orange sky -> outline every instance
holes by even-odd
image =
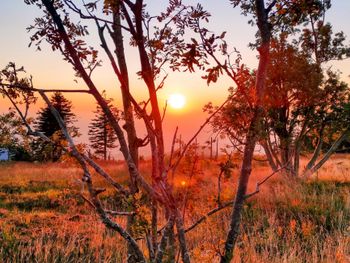
[[[0,53],[0,64],[2,68],[10,61],[16,62],[18,66],[23,65],[34,78],[35,87],[52,89],[87,88],[82,81],[75,82],[74,73],[69,64],[62,60],[60,53],[53,53],[47,45],[42,46],[43,51],[37,52],[34,47],[28,49],[29,35],[24,28],[30,25],[35,17],[40,16],[40,12],[34,7],[28,7],[21,1],[8,1],[1,3],[0,16],[0,35],[5,36]],[[231,81],[224,77],[217,83],[208,87],[198,71],[194,74],[186,73],[173,73],[169,70],[169,76],[163,89],[159,93],[159,99],[162,106],[171,93],[182,93],[186,98],[186,104],[184,109],[178,110],[169,109],[164,124],[164,128],[166,141],[171,140],[175,127],[178,125],[183,138],[188,138],[193,134],[206,117],[202,112],[203,105],[210,101],[217,105],[222,103],[227,95],[227,87],[234,85]],[[255,28],[250,27],[247,23],[248,18],[241,15],[238,9],[234,9],[229,5],[229,1],[222,1],[202,0],[201,2],[213,15],[210,26],[216,33],[227,31],[227,41],[243,53],[243,61],[251,67],[255,67],[257,62],[256,51],[250,50],[247,46],[248,42],[254,40]],[[118,107],[121,108],[120,99],[119,85],[103,52],[101,52],[101,59],[105,61],[103,67],[97,69],[93,76],[94,81],[100,90],[106,90],[108,97],[113,97]],[[86,140],[86,130],[95,106],[93,100],[87,95],[75,95],[67,96],[74,102],[74,111],[77,115],[83,136],[80,140]],[[350,38],[350,25],[348,15],[350,8],[350,1],[334,1],[333,7],[328,15],[328,20],[334,25],[334,31],[343,30]],[[131,77],[131,91],[137,99],[142,100],[147,94],[145,86],[133,73],[139,70],[137,51],[128,49],[126,54],[129,65],[129,70]],[[350,61],[346,61],[334,63],[334,67],[339,68],[343,73],[343,79],[349,83]],[[166,0],[146,1],[149,5],[151,15],[166,7]],[[94,38],[95,32],[93,28],[88,39],[90,45],[98,47],[100,43]],[[0,112],[6,111],[9,104],[0,98]],[[207,140],[210,134],[205,133],[200,137],[202,141]],[[42,102],[37,105],[32,111],[32,116],[36,113]],[[197,1],[188,0],[183,3],[196,3]]]

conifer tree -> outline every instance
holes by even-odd
[[[38,116],[36,122],[36,129],[52,139],[56,143],[50,144],[41,140],[35,142],[34,145],[35,150],[37,159],[44,161],[58,161],[63,154],[62,147],[66,144],[66,140],[65,140],[58,123],[48,107],[39,109]],[[76,117],[72,110],[72,103],[67,99],[59,92],[55,92],[50,99],[53,106],[58,112],[64,121],[72,137],[79,136],[78,130],[79,129],[72,124],[76,121]]]
[[[101,157],[106,161],[109,155],[109,150],[115,148],[116,144],[117,137],[113,129],[109,123],[107,117],[98,103],[94,112],[95,116],[91,121],[88,132],[90,143],[91,149],[92,147],[94,153],[97,157]],[[118,113],[116,108],[112,106],[113,99],[106,99],[104,91],[103,96],[109,106],[113,111],[116,116]]]

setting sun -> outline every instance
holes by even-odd
[[[186,101],[185,97],[181,94],[171,94],[168,99],[168,102],[171,107],[175,109],[180,109],[184,107],[186,102]]]
[[[0,34],[6,37],[0,50],[0,258],[0,262],[66,262],[181,262],[185,263],[216,262],[350,262],[350,58],[350,0],[225,0],[221,1],[179,0],[32,0],[12,1],[0,0]]]

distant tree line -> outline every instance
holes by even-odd
[[[210,15],[201,5],[187,6],[178,0],[171,0],[165,11],[156,16],[149,15],[143,0],[88,2],[82,6],[71,0],[25,0],[26,4],[35,6],[44,12],[28,29],[32,32],[31,43],[39,49],[44,40],[53,50],[59,52],[84,82],[87,89],[69,91],[80,93],[86,92],[95,99],[104,114],[99,114],[98,107],[90,132],[90,136],[98,136],[106,144],[110,136],[104,120],[105,115],[118,138],[119,147],[128,168],[129,178],[125,185],[120,184],[74,143],[72,125],[57,110],[46,94],[53,91],[34,88],[30,80],[17,78],[18,68],[4,70],[0,91],[12,102],[14,107],[24,100],[25,106],[35,91],[40,94],[58,123],[66,141],[60,144],[68,152],[73,155],[81,167],[82,181],[86,186],[90,202],[106,227],[119,233],[128,245],[127,262],[176,262],[176,249],[184,263],[191,262],[186,234],[209,216],[227,207],[231,207],[232,211],[224,247],[218,253],[222,263],[231,262],[239,234],[243,209],[247,199],[259,192],[259,183],[256,191],[249,193],[248,188],[256,144],[263,145],[269,163],[275,172],[285,170],[289,175],[298,176],[301,153],[307,152],[307,145],[314,145],[314,151],[306,167],[311,173],[317,170],[349,136],[349,89],[339,78],[338,74],[325,66],[328,61],[350,57],[350,48],[344,44],[345,38],[341,32],[334,34],[330,25],[324,21],[326,11],[332,6],[328,0],[229,0],[234,7],[240,7],[242,14],[252,17],[248,22],[257,29],[256,42],[250,45],[258,55],[259,66],[254,71],[242,63],[242,55],[234,48],[229,48],[225,38],[226,31],[217,35],[207,28]],[[226,205],[220,205],[186,229],[183,206],[176,201],[177,195],[168,179],[175,174],[180,162],[186,160],[185,154],[189,152],[196,137],[218,112],[222,113],[213,121],[213,127],[226,135],[243,154],[235,197]],[[228,100],[219,107],[207,106],[210,116],[178,154],[172,154],[166,159],[163,129],[164,116],[157,92],[162,88],[167,77],[164,68],[176,71],[189,71],[202,70],[207,84],[217,81],[221,74],[225,74],[233,81]],[[100,44],[119,82],[123,103],[123,125],[91,76],[100,63],[98,51],[87,44],[88,27],[83,25],[87,19],[94,21]],[[114,216],[121,212],[128,217],[125,225],[115,219],[99,197],[104,190],[95,185],[91,170],[101,175],[110,186],[128,202],[128,211],[112,210]],[[149,96],[145,101],[137,101],[129,86],[130,75],[124,49],[126,46],[138,54],[140,69],[136,72]],[[138,150],[145,145],[149,145],[151,160],[151,175],[147,177],[138,169]],[[43,133],[33,131],[27,120],[27,114],[17,110],[30,133],[54,144],[56,138],[50,138]],[[147,134],[145,138],[137,138],[134,115],[142,121]],[[107,157],[106,145],[96,146],[97,154]],[[140,192],[150,201],[140,209]],[[57,152],[47,156],[58,158],[59,146]],[[143,210],[147,210],[149,220],[145,220]],[[228,164],[222,167],[223,172],[229,168]],[[330,145],[327,151],[323,150],[326,144]],[[177,128],[173,140],[177,139]],[[190,30],[190,38],[185,34]]]
[[[59,161],[65,156],[64,148],[67,147],[67,141],[63,135],[58,123],[48,107],[44,107],[39,110],[35,119],[30,119],[37,131],[50,138],[51,142],[46,141],[40,138],[33,138],[27,135],[26,129],[20,118],[16,114],[14,110],[10,108],[8,113],[4,113],[0,115],[0,148],[5,148],[10,151],[12,160],[23,161],[36,161],[45,162],[50,161],[54,162]],[[94,158],[107,160],[111,158],[110,150],[116,147],[115,143],[117,139],[107,120],[105,115],[101,110],[98,104],[94,113],[95,115],[89,126],[89,138],[92,155]],[[76,125],[76,116],[72,109],[72,102],[63,96],[62,92],[56,92],[51,96],[50,101],[62,118],[67,127],[70,134],[73,138],[80,136],[79,129]],[[112,104],[112,99],[106,99],[108,105],[112,108],[114,113],[118,116],[118,111]],[[81,149],[86,149],[85,144],[81,144]]]

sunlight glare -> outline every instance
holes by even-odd
[[[183,108],[186,102],[186,101],[185,97],[181,94],[177,94],[179,93],[175,94],[171,94],[169,97],[168,102],[170,106],[174,109],[179,109]]]

